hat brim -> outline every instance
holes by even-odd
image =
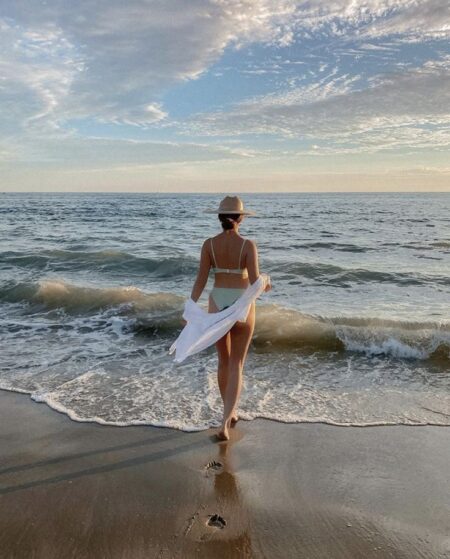
[[[206,209],[202,211],[205,213],[212,213],[217,214],[217,215],[221,213],[226,214],[244,215],[249,216],[253,216],[257,215],[253,212],[249,211],[219,211],[216,209]]]

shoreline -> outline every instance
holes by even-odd
[[[450,438],[444,427],[431,425],[337,426],[321,423],[285,423],[264,419],[239,422],[229,443],[216,443],[213,430],[186,432],[166,427],[136,426],[119,427],[71,420],[66,414],[29,400],[29,394],[0,390],[0,556],[7,558],[29,557],[48,559],[66,557],[87,558],[256,557],[279,558],[296,557],[338,559],[405,558],[442,558],[450,552],[448,533]]]
[[[131,421],[127,423],[115,422],[110,422],[96,417],[83,418],[77,415],[72,410],[50,402],[44,399],[35,399],[32,392],[16,388],[4,388],[0,386],[0,394],[7,393],[18,394],[24,396],[28,396],[31,403],[38,404],[44,404],[52,411],[67,417],[71,421],[77,423],[95,424],[100,426],[125,428],[132,427],[141,427],[169,429],[186,433],[192,433],[209,431],[213,431],[220,426],[220,421],[214,426],[185,429],[175,427],[171,425],[157,424],[150,423],[143,420]],[[449,428],[450,424],[439,423],[435,422],[417,423],[381,422],[363,423],[351,423],[335,422],[323,420],[310,420],[304,419],[297,421],[289,421],[267,416],[258,416],[248,419],[243,416],[242,421],[250,423],[256,420],[273,422],[285,425],[324,425],[341,428],[356,428],[360,429],[382,427],[436,427]]]

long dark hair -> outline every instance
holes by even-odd
[[[241,214],[218,214],[218,217],[221,222],[222,226],[224,230],[229,230],[233,228],[233,224],[234,222],[239,223],[241,220]]]

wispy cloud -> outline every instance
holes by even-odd
[[[42,138],[40,142],[33,142],[17,147],[13,152],[5,150],[4,162],[8,162],[14,165],[32,163],[44,163],[50,166],[68,166],[72,168],[88,168],[103,167],[107,163],[112,169],[125,165],[144,165],[186,162],[218,161],[232,159],[239,159],[254,156],[249,150],[233,147],[187,142],[179,143],[171,142],[138,141],[132,140],[95,138],[82,138],[74,136],[66,137],[63,142],[58,138]]]
[[[297,31],[307,36],[316,32],[343,37],[364,38],[370,37],[377,38],[393,35],[400,35],[406,40],[440,38],[448,36],[449,6],[446,0],[371,0],[349,2],[344,0],[331,0],[327,2],[317,0],[296,2],[298,17],[296,27]]]
[[[3,134],[18,134],[26,128],[57,128],[55,114],[61,107],[61,103],[69,96],[75,77],[82,72],[84,67],[74,45],[65,37],[63,32],[52,25],[47,25],[34,29],[26,28],[11,21],[0,20],[0,99],[1,106],[0,123]]]
[[[187,0],[45,0],[3,0],[0,22],[0,160],[7,166],[18,162],[78,169],[109,168],[191,162],[264,160],[268,153],[294,158],[303,153],[325,156],[371,153],[381,150],[442,150],[449,144],[450,99],[448,39],[450,35],[448,2],[444,0],[369,0],[349,2],[344,0]],[[235,138],[243,138],[239,149],[227,147]]]
[[[441,0],[414,1],[408,0],[371,0],[364,2],[269,0],[192,0],[187,7],[184,0],[169,0],[165,2],[134,0],[124,3],[118,0],[103,0],[76,2],[50,0],[37,6],[32,0],[3,1],[3,12],[6,16],[2,24],[2,65],[6,65],[5,83],[17,82],[29,110],[34,105],[36,118],[57,113],[60,119],[93,117],[105,121],[145,124],[156,122],[167,116],[158,101],[162,91],[176,82],[197,78],[217,60],[228,46],[239,48],[248,43],[260,42],[266,44],[285,45],[304,35],[324,33],[348,38],[352,36],[377,38],[394,34],[405,36],[440,37],[448,33],[448,3]]]
[[[367,25],[362,31],[362,35],[370,37],[376,37],[392,35],[397,35],[404,41],[418,41],[426,39],[441,39],[448,37],[450,29],[450,4],[445,0],[430,0],[422,1],[414,0],[416,1],[397,2],[392,4],[397,4],[387,18],[376,20]]]
[[[165,113],[158,103],[159,96],[164,89],[177,82],[196,78],[218,59],[228,45],[232,44],[238,47],[250,41],[285,44],[287,40],[288,23],[293,11],[293,3],[285,0],[254,2],[250,0],[192,0],[187,7],[184,0],[161,2],[102,0],[78,2],[50,0],[38,6],[32,1],[5,1],[2,8],[7,17],[2,24],[2,58],[9,71],[5,78],[9,84],[17,79],[21,84],[23,102],[35,117],[51,111],[60,119],[93,117],[105,121],[143,124],[150,124],[164,117]],[[27,77],[21,78],[22,69],[26,71]],[[51,87],[42,87],[50,79]],[[20,108],[20,97],[16,103]]]
[[[194,119],[192,125],[199,134],[224,136],[245,135],[277,135],[292,138],[316,140],[326,140],[333,143],[324,152],[335,150],[342,151],[342,146],[360,151],[403,147],[444,146],[449,144],[450,100],[450,55],[439,61],[430,61],[417,68],[374,78],[363,88],[358,77],[345,75],[337,77],[331,74],[316,83],[281,94],[253,98],[237,105],[232,110],[200,115]]]

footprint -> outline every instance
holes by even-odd
[[[207,524],[216,528],[222,529],[226,527],[226,522],[224,518],[217,514],[215,514],[210,516],[208,521]]]
[[[216,473],[222,471],[223,467],[223,464],[219,462],[213,460],[206,464],[205,468],[204,468],[207,473],[212,472]]]

